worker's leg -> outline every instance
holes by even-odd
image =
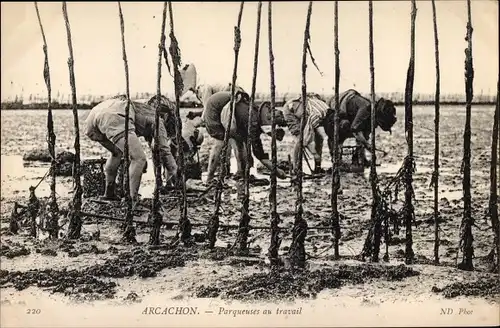
[[[230,142],[228,142],[227,149],[226,163],[224,164],[226,165],[225,170],[225,175],[230,175],[231,171],[231,150],[233,149],[235,153],[235,157],[236,155],[236,150],[234,149],[233,148]]]
[[[294,173],[298,166],[299,151],[300,152],[301,150],[301,145],[298,139],[299,138],[295,138],[295,145],[293,149],[292,156],[292,167],[294,171]]]
[[[121,154],[114,153],[110,153],[110,157],[106,161],[104,169],[105,177],[105,188],[104,197],[108,199],[117,199],[116,190],[116,178],[120,164],[122,156]]]
[[[324,142],[323,138],[319,133],[315,133],[314,148],[315,146],[314,169],[315,173],[321,173],[322,171],[321,165],[322,159],[322,154],[323,142]]]
[[[135,132],[130,132],[128,136],[129,156],[130,160],[129,173],[129,179],[130,195],[133,201],[136,201],[138,197],[138,193],[143,173],[147,160],[146,155],[143,150],[141,143]],[[124,150],[125,137],[119,139],[116,143],[117,147]]]
[[[233,148],[236,159],[237,165],[237,172],[235,176],[235,178],[243,178],[244,176],[244,172],[247,160],[246,157],[246,152],[245,145],[244,141],[231,138],[230,141],[231,147]]]
[[[223,146],[223,140],[221,140],[213,138],[213,143],[212,147],[210,151],[208,167],[207,178],[206,183],[210,183],[213,181],[215,173],[218,167],[220,162],[220,158]]]

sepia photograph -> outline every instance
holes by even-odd
[[[0,327],[271,327],[500,326],[500,246],[499,201],[500,142],[499,2],[494,0],[341,0],[337,1],[117,2],[1,2]]]

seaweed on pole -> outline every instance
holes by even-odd
[[[234,115],[235,96],[239,53],[241,42],[241,34],[240,29],[244,5],[244,1],[241,1],[237,22],[237,26],[234,27],[234,52],[235,56],[231,88],[230,112],[229,115],[228,126],[225,132],[222,150],[220,155],[221,159],[220,172],[217,181],[215,196],[215,208],[214,212],[210,218],[208,223],[207,232],[209,243],[209,248],[213,249],[215,246],[218,228],[219,228],[219,219],[221,204],[221,199],[224,183],[226,173],[226,164],[229,136],[229,132],[231,128],[233,113]]]
[[[270,193],[269,198],[270,202],[271,238],[270,246],[268,252],[268,256],[271,266],[274,267],[280,264],[278,255],[282,239],[281,239],[279,234],[280,230],[279,227],[280,219],[277,210],[277,164],[278,166],[277,157],[276,128],[276,118],[275,114],[276,100],[276,91],[274,67],[274,57],[272,41],[273,37],[272,28],[272,2],[268,0],[268,28],[269,54],[270,70],[271,122],[271,152],[272,168],[270,176]]]
[[[434,189],[434,201],[433,205],[434,215],[434,263],[439,265],[439,246],[440,242],[439,233],[439,184],[439,145],[440,109],[440,75],[439,52],[439,43],[435,0],[432,0],[433,24],[434,33],[435,55],[436,77],[435,100],[435,109],[434,132],[435,145],[434,152],[434,170],[432,176],[431,185]]]
[[[244,253],[248,252],[248,241],[250,217],[249,212],[249,206],[250,190],[249,186],[250,164],[252,139],[254,138],[254,132],[256,127],[254,125],[254,116],[259,114],[255,113],[254,106],[256,88],[256,84],[258,68],[258,62],[260,39],[260,30],[261,20],[262,2],[259,0],[257,11],[256,36],[254,55],[254,62],[252,84],[249,109],[246,145],[245,149],[246,151],[246,157],[244,175],[244,195],[242,200],[241,215],[239,226],[240,226],[237,236],[237,243],[239,246],[239,252]]]
[[[339,100],[340,68],[340,61],[339,57],[340,53],[339,48],[338,25],[338,1],[334,1],[334,43],[335,65],[335,96],[334,123],[333,147],[332,162],[332,184],[331,205],[332,209],[331,220],[332,229],[334,240],[334,259],[340,259],[339,248],[339,243],[341,232],[340,227],[338,205],[338,196],[340,185],[339,165],[340,161],[338,145],[339,135],[338,131],[339,129],[339,121],[338,110],[340,106]]]
[[[20,226],[19,225],[20,214],[18,212],[18,208],[19,206],[17,202],[15,202],[14,205],[13,210],[12,208],[11,215],[9,221],[9,232],[12,234],[17,234],[19,230]]]
[[[41,206],[40,202],[35,193],[36,187],[30,186],[29,190],[30,196],[29,194],[28,206],[27,210],[30,221],[30,236],[34,238],[38,237],[37,236],[37,224],[36,219],[39,212]]]
[[[496,263],[493,264],[493,271],[500,272],[500,226],[498,216],[498,180],[497,176],[498,154],[500,152],[498,140],[499,138],[500,103],[500,76],[497,85],[497,99],[496,103],[492,133],[491,159],[490,176],[490,190],[489,207],[488,212],[492,223],[492,227],[494,234],[494,247],[492,251],[493,256],[496,248]],[[492,262],[494,262],[494,255],[492,258]]]
[[[160,156],[159,137],[160,112],[161,102],[161,79],[162,55],[165,48],[165,30],[166,22],[167,2],[164,2],[163,7],[160,42],[158,46],[157,82],[157,99],[155,111],[155,127],[154,140],[153,157],[155,180],[155,186],[151,211],[151,218],[152,226],[149,243],[153,245],[160,245],[160,229],[162,221],[162,216],[160,212],[160,201],[159,196],[162,185]]]
[[[303,187],[302,189],[303,173],[302,163],[303,157],[303,135],[306,122],[307,94],[307,77],[306,73],[307,69],[307,55],[309,47],[310,31],[309,32],[312,9],[312,1],[310,1],[308,7],[304,36],[302,63],[302,105],[304,109],[304,114],[301,118],[301,126],[299,136],[299,144],[301,145],[298,157],[295,175],[297,176],[296,185],[297,198],[296,200],[294,226],[292,232],[292,242],[289,251],[289,262],[292,267],[305,267],[306,256],[304,243],[306,238],[308,225],[306,221],[303,217]]]
[[[372,192],[372,207],[371,216],[374,227],[373,236],[374,236],[373,243],[372,262],[378,262],[382,230],[382,220],[379,209],[381,200],[380,199],[378,189],[378,176],[376,170],[376,138],[375,134],[376,130],[376,116],[375,86],[374,60],[373,29],[373,5],[372,1],[369,1],[369,46],[370,67],[371,95],[371,146],[372,152],[370,168],[370,181]]]
[[[404,162],[405,172],[404,178],[405,190],[404,215],[404,220],[406,237],[405,252],[405,263],[410,264],[414,262],[414,257],[412,233],[412,224],[415,220],[415,216],[413,204],[414,191],[413,188],[413,176],[415,164],[413,152],[413,110],[412,106],[413,96],[414,74],[415,66],[415,23],[417,11],[415,0],[411,0],[411,17],[410,56],[409,64],[407,74],[405,93],[405,129],[408,152]]]
[[[70,84],[72,92],[72,108],[75,137],[74,145],[75,153],[73,164],[73,171],[72,171],[74,187],[74,192],[70,210],[70,218],[67,237],[71,239],[76,239],[80,238],[82,225],[82,220],[79,212],[81,212],[83,191],[81,181],[80,150],[80,136],[78,112],[76,90],[76,86],[74,70],[74,59],[70,23],[68,18],[66,2],[63,2],[62,7],[66,28],[69,53],[68,63]]]
[[[130,242],[136,242],[135,236],[136,234],[133,222],[133,214],[132,201],[130,193],[130,189],[129,180],[130,182],[129,171],[130,162],[129,153],[129,126],[130,108],[131,102],[130,98],[129,77],[128,61],[127,58],[125,40],[125,33],[124,22],[121,4],[122,3],[118,2],[121,35],[122,53],[122,58],[124,62],[124,66],[126,83],[126,96],[127,102],[125,112],[125,131],[124,154],[124,163],[122,167],[124,178],[123,189],[124,189],[126,208],[126,222],[123,237],[126,240]]]
[[[383,210],[383,203],[378,184],[378,178],[376,170],[375,135],[376,122],[375,117],[375,86],[374,63],[373,29],[373,2],[369,0],[369,51],[370,73],[371,97],[371,138],[372,158],[370,166],[370,181],[372,193],[371,220],[371,224],[361,255],[361,257],[364,261],[365,257],[371,256],[372,262],[378,262],[379,258],[380,246],[382,232]]]
[[[473,82],[474,76],[472,46],[472,35],[473,31],[471,19],[471,1],[467,0],[467,7],[468,17],[466,39],[468,45],[465,51],[465,82],[466,104],[466,114],[464,134],[463,159],[462,164],[463,178],[462,182],[463,190],[463,216],[460,229],[460,250],[462,253],[462,262],[458,264],[459,268],[465,270],[473,270],[473,258],[474,254],[473,243],[472,226],[474,222],[471,211],[471,132],[471,105],[473,97]]]
[[[180,115],[180,98],[183,87],[183,82],[179,70],[181,63],[180,51],[174,31],[174,19],[173,15],[172,2],[168,2],[169,15],[170,21],[170,44],[169,51],[172,60],[174,73],[175,93],[175,100],[176,106],[174,114],[176,122],[176,137],[178,161],[178,172],[180,172],[181,180],[176,179],[177,186],[181,188],[181,197],[180,210],[179,227],[178,236],[180,233],[180,241],[185,244],[189,243],[191,236],[191,223],[187,216],[186,182],[186,177],[182,136],[182,123]]]
[[[44,61],[44,68],[43,73],[44,79],[47,89],[48,96],[47,101],[47,137],[48,149],[51,159],[51,176],[50,189],[49,212],[49,218],[47,224],[48,224],[49,236],[52,239],[57,239],[59,234],[60,227],[59,226],[59,208],[57,203],[56,188],[56,164],[57,166],[55,148],[56,136],[54,130],[51,96],[51,87],[50,70],[48,58],[48,49],[45,35],[39,11],[37,2],[34,2],[35,7],[43,41]]]

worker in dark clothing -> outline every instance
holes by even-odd
[[[368,140],[371,133],[371,104],[370,100],[362,96],[355,90],[350,89],[339,95],[339,104],[338,113],[340,125],[339,134],[339,147],[342,147],[343,142],[349,138],[355,138],[357,145],[373,153],[371,146]],[[376,114],[375,118],[376,126],[387,132],[391,133],[391,128],[397,122],[396,113],[396,108],[391,100],[380,98],[375,102],[375,110]],[[334,129],[334,111],[331,110],[325,122],[325,130],[329,138],[330,151],[332,152],[332,144]],[[330,108],[335,109],[336,104],[335,97],[332,97],[328,102]],[[365,166],[368,162],[366,159],[363,150],[363,155]]]
[[[238,170],[237,174],[242,176],[247,162],[246,153],[246,144],[247,138],[251,138],[251,146],[253,154],[260,162],[270,170],[272,169],[272,165],[268,155],[264,151],[260,137],[263,132],[261,126],[271,124],[271,108],[268,106],[260,106],[260,108],[254,108],[255,112],[250,123],[249,120],[249,95],[240,91],[235,94],[235,105],[229,133],[229,141],[236,152],[236,157]],[[208,168],[207,183],[212,183],[216,170],[218,166],[223,145],[224,135],[229,123],[231,92],[225,91],[220,91],[208,98],[203,114],[203,119],[207,132],[215,140],[210,153]],[[276,121],[279,126],[286,126],[282,111],[276,110]],[[277,169],[277,176],[282,179],[286,178],[286,174],[283,170]],[[250,135],[248,135],[248,127],[249,123],[251,127]]]

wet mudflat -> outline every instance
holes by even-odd
[[[417,260],[415,265],[404,266],[405,231],[392,232],[388,250],[389,262],[374,264],[358,261],[354,258],[360,253],[369,227],[371,196],[368,173],[342,173],[341,181],[343,191],[339,198],[342,235],[340,246],[341,260],[333,262],[332,235],[329,229],[309,230],[306,237],[307,269],[302,271],[281,270],[271,271],[266,261],[270,238],[269,229],[250,230],[250,256],[239,256],[230,250],[236,239],[236,231],[220,227],[215,250],[208,250],[203,236],[205,226],[194,226],[195,242],[192,246],[167,246],[176,234],[175,226],[162,228],[162,247],[152,247],[148,245],[150,228],[146,225],[137,225],[137,245],[122,243],[120,222],[85,217],[80,241],[50,240],[42,233],[38,239],[29,238],[29,226],[22,223],[19,235],[8,234],[9,219],[14,200],[26,204],[29,185],[36,185],[48,168],[47,164],[22,161],[22,156],[29,150],[46,147],[44,125],[33,123],[45,120],[45,111],[2,111],[1,260],[0,282],[2,302],[12,302],[20,295],[60,295],[68,300],[138,302],[155,293],[163,293],[176,299],[195,298],[216,298],[249,301],[255,300],[280,302],[285,300],[335,297],[338,302],[353,296],[377,302],[401,299],[404,294],[408,300],[429,297],[440,299],[451,298],[481,299],[491,302],[500,296],[498,277],[488,272],[491,263],[487,257],[493,246],[493,235],[490,222],[484,219],[488,203],[492,107],[477,107],[472,118],[472,192],[474,225],[475,272],[466,272],[456,269],[459,229],[462,216],[461,162],[464,109],[444,106],[441,131],[440,219],[440,266],[432,265],[434,240],[433,195],[429,187],[433,160],[433,110],[429,107],[417,107],[415,111],[415,148],[417,170],[414,176],[416,222],[413,231],[413,245]],[[310,226],[329,226],[331,177],[325,177],[304,182],[304,216]],[[393,134],[380,133],[377,137],[378,146],[390,153],[385,157],[377,157],[381,165],[377,167],[382,186],[396,174],[406,153],[401,110]],[[295,194],[288,181],[278,181],[278,211],[280,215],[283,241],[279,251],[284,256],[290,246],[294,215]],[[268,186],[253,186],[251,190],[250,214],[252,226],[269,226]],[[73,143],[71,112],[55,111],[56,152],[70,151]],[[223,194],[221,225],[237,225],[240,216],[235,181],[228,181],[229,187]],[[188,215],[192,223],[205,224],[215,209],[211,195],[205,199],[191,199]],[[60,207],[64,208],[71,199],[71,177],[58,177],[57,193]],[[123,218],[121,210],[86,199],[83,210]],[[108,155],[99,146],[82,137],[82,158],[93,158]],[[154,186],[154,174],[150,168],[143,178],[141,192],[147,210],[147,199],[151,197]],[[163,219],[175,222],[179,220],[178,207],[171,208],[174,199],[164,196],[161,201],[168,210]],[[286,160],[292,146],[292,140],[288,134],[278,148],[278,160]],[[37,194],[43,204],[49,193],[48,180],[40,184]],[[199,157],[204,158],[210,149],[210,141],[207,135]],[[134,218],[139,221],[147,222],[147,211]],[[188,186],[201,188],[200,181],[190,180]],[[323,161],[325,169],[330,166],[330,157],[326,154]],[[251,172],[260,177],[265,177],[264,172],[255,168]],[[402,205],[399,199],[392,204],[396,210]],[[264,147],[270,147],[270,138],[265,136]],[[80,111],[81,123],[89,111]],[[381,257],[387,252],[384,243],[381,248]],[[62,218],[63,234],[68,224]]]

